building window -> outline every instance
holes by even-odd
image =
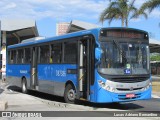
[[[76,63],[77,61],[77,48],[78,50],[77,45],[76,43],[65,43],[64,57],[64,62],[67,63]]]
[[[41,46],[40,49],[40,63],[49,63],[50,59],[50,52],[49,45],[44,45],[46,46]]]
[[[54,44],[52,45],[51,46],[51,54],[50,63],[61,63],[61,60],[62,56],[61,58],[62,54],[62,45],[60,44]]]

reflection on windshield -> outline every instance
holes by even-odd
[[[112,41],[114,42],[102,42],[101,45],[103,52],[100,66],[99,67],[99,71],[105,74],[117,75],[128,74],[148,74],[149,72],[149,60],[147,55],[149,54],[149,46],[148,48],[147,44],[131,43]]]

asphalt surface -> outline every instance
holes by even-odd
[[[2,98],[8,100],[9,104],[9,109],[8,107],[7,111],[16,111],[14,110],[21,111],[48,111],[66,111],[64,112],[57,112],[59,113],[54,112],[53,115],[59,117],[66,117],[66,116],[70,117],[74,116],[79,117],[87,116],[92,117],[100,117],[113,116],[114,112],[124,112],[122,111],[129,112],[127,111],[131,112],[140,113],[138,112],[148,113],[148,114],[152,112],[155,113],[159,113],[160,111],[160,98],[153,98],[149,100],[137,101],[130,102],[126,103],[116,103],[100,104],[96,104],[88,102],[83,101],[79,101],[75,104],[77,105],[73,105],[66,107],[66,103],[64,101],[63,97],[59,97],[52,95],[34,91],[30,90],[29,90],[28,94],[25,94],[21,93],[21,89],[17,87],[13,86],[11,86],[6,89],[5,87],[1,87],[0,92],[0,99]],[[142,118],[137,118],[137,120],[141,119],[142,120],[151,119],[156,120],[160,120],[158,117],[154,118],[149,117],[145,118],[140,117]],[[116,120],[124,120],[124,118],[120,117],[116,117],[111,119]],[[131,119],[136,120],[135,118],[128,118],[131,120]],[[81,112],[75,112],[77,111],[83,111]],[[69,119],[70,120],[70,118],[66,118],[64,119]]]
[[[5,90],[1,89],[0,89],[0,94]]]
[[[97,104],[84,101],[77,101],[76,105],[80,105],[88,107],[93,107],[94,109],[95,110],[101,108],[105,108],[113,110],[122,110],[139,111],[156,111],[154,112],[160,111],[160,98],[153,98],[149,100],[135,101],[124,103],[113,103],[101,104]],[[65,103],[63,97],[60,97],[48,94],[35,91],[30,90],[28,93],[28,95],[35,97],[40,98],[40,100],[48,101],[50,102],[54,102]],[[9,89],[12,89],[10,90],[21,92],[21,90],[19,88],[15,87],[9,87]]]

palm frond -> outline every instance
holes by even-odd
[[[129,5],[131,7],[133,7],[136,0],[132,0]]]
[[[122,26],[125,21],[126,24],[126,28],[128,25],[129,17],[130,19],[134,18],[138,18],[141,14],[142,15],[146,18],[147,18],[147,14],[143,11],[138,11],[138,10],[134,5],[134,4],[136,0],[131,0],[131,2],[128,2],[128,0],[109,0],[112,1],[109,5],[100,15],[99,22],[103,22],[102,23],[106,20],[108,20],[109,25],[113,20],[118,20],[118,19],[122,21]]]
[[[99,22],[102,22],[102,25],[105,19],[105,17],[108,13],[109,9],[107,7],[100,15]]]
[[[152,10],[160,6],[160,0],[148,0],[150,1],[146,2],[141,6],[140,11],[150,10],[148,11],[150,12],[154,11]]]

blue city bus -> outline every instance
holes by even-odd
[[[73,103],[77,100],[84,100],[96,103],[101,103],[124,102],[139,100],[150,99],[151,97],[151,92],[152,88],[151,84],[149,48],[149,40],[148,33],[144,31],[136,29],[130,28],[97,28],[95,29],[87,30],[71,33],[65,35],[48,38],[40,40],[27,41],[14,45],[8,46],[7,53],[8,58],[7,63],[7,80],[10,84],[15,85],[21,87],[23,93],[27,93],[28,88],[29,89],[59,96],[63,96],[66,103]]]

